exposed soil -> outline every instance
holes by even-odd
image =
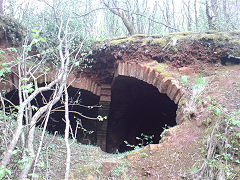
[[[193,172],[199,167],[204,158],[205,140],[208,135],[207,130],[212,125],[207,123],[209,116],[208,108],[200,105],[193,119],[187,120],[183,123],[163,132],[160,144],[152,144],[140,149],[131,152],[120,154],[108,154],[103,152],[97,147],[82,145],[74,142],[72,146],[71,179],[159,179],[163,180],[172,179],[183,179],[186,174]],[[240,77],[240,65],[232,65],[224,66],[220,65],[217,67],[209,65],[204,68],[205,69],[200,72],[189,75],[189,81],[185,91],[191,93],[190,89],[194,83],[194,80],[198,77],[205,77],[208,83],[201,98],[210,96],[220,104],[228,109],[229,112],[239,109],[240,101]],[[50,179],[60,179],[64,177],[65,161],[66,152],[63,139],[59,137],[54,137],[51,135],[47,135],[45,144],[43,150],[43,155],[41,161],[45,163],[45,167],[38,167],[40,177],[45,178],[48,172]]]
[[[77,143],[73,143],[72,147],[71,168],[71,179],[164,179],[182,179],[185,175],[194,171],[198,168],[205,157],[205,145],[206,139],[209,135],[209,130],[214,122],[217,118],[212,117],[207,104],[201,103],[195,104],[197,109],[189,114],[186,110],[186,116],[183,123],[163,132],[160,144],[149,145],[141,149],[126,153],[113,155],[102,152],[98,147],[86,146]],[[152,48],[148,49],[144,46],[140,47],[143,42],[141,41],[136,47],[131,45],[127,47],[121,43],[122,49],[119,50],[119,45],[111,45],[95,54],[99,56],[100,59],[92,70],[97,72],[97,69],[104,69],[103,81],[107,81],[112,78],[113,74],[112,70],[115,60],[133,60],[146,61],[155,60],[166,63],[168,71],[177,76],[173,77],[180,81],[183,75],[187,75],[188,81],[186,85],[182,84],[185,91],[184,99],[187,101],[185,109],[190,109],[191,103],[189,103],[194,97],[192,96],[193,88],[196,79],[200,77],[204,78],[207,83],[203,92],[199,99],[207,102],[207,97],[210,96],[212,100],[216,101],[217,105],[227,108],[228,112],[239,111],[240,107],[240,65],[236,65],[225,62],[228,66],[221,65],[221,58],[225,57],[230,54],[219,46],[215,49],[211,46],[213,42],[205,37],[202,38],[206,40],[199,44],[191,46],[185,45],[175,54],[173,49],[166,55],[162,48],[169,46],[167,41],[161,48],[161,52]],[[48,174],[48,179],[60,179],[64,177],[65,162],[66,152],[63,139],[59,137],[55,137],[51,135],[47,135],[41,160],[45,166],[37,168],[41,179],[45,179]],[[181,71],[180,67],[185,67],[185,71]],[[196,50],[201,50],[197,53],[196,54]],[[36,147],[38,142],[36,140]],[[200,59],[200,61],[195,60]]]

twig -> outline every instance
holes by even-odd
[[[79,115],[83,117],[84,118],[91,120],[100,120],[98,118],[94,118],[83,115],[83,114],[76,111],[69,111],[70,113],[74,113]],[[54,111],[61,111],[65,112],[65,110],[51,110]]]
[[[108,8],[99,8],[92,10],[91,11],[86,13],[82,15],[80,15],[74,12],[74,14],[78,16],[79,17],[83,17],[88,15],[96,11],[101,10],[120,10],[130,13],[140,16],[144,17],[144,18],[148,19],[148,20],[158,24],[160,24],[166,27],[176,31],[179,31],[179,29],[174,28],[166,24],[152,19],[153,18],[147,17],[147,16],[140,13],[137,13],[131,12],[127,10],[122,8],[116,7],[114,8],[110,7]]]
[[[68,137],[69,139],[69,130],[70,126],[69,113],[68,100],[69,96],[68,98],[67,86],[65,85],[64,89],[65,95],[65,119],[66,123],[65,132],[65,137],[64,137],[67,150],[66,164],[65,179],[67,180],[69,179],[70,171],[70,162],[71,152]]]

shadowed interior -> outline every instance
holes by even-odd
[[[80,113],[86,116],[96,118],[98,114],[98,108],[91,108],[91,106],[99,104],[99,97],[88,91],[84,90],[77,89],[70,86],[68,89],[69,97],[69,116],[72,132],[76,137],[78,141],[84,144],[89,144],[96,145],[97,141],[97,120],[90,120],[81,116],[77,113]],[[53,106],[53,110],[50,115],[47,127],[48,132],[53,134],[56,132],[64,136],[65,126],[65,118],[64,105],[61,100]],[[32,100],[31,104],[39,108],[44,106],[49,101],[53,94],[53,90],[48,91],[44,91],[41,96],[40,94],[33,100]],[[4,96],[18,106],[19,102],[18,90],[14,90],[8,93]],[[43,121],[45,116],[43,115],[41,120],[36,124],[40,127],[43,127],[44,121]],[[44,86],[44,82],[43,84],[39,84],[39,87]],[[6,106],[9,107],[10,103],[6,103]]]
[[[143,141],[137,140],[136,137],[142,138],[141,134],[149,136],[155,135],[152,139],[153,143],[159,143],[160,135],[164,130],[168,126],[176,126],[176,115],[177,105],[165,94],[161,94],[156,87],[135,78],[128,77],[124,76],[118,76],[115,80],[112,87],[112,97],[110,111],[108,121],[107,148],[107,152],[113,153],[116,152],[124,152],[133,149],[133,147],[128,147],[124,141],[128,141],[128,144],[136,146]],[[144,141],[144,145],[146,145],[147,141]]]
[[[167,126],[176,126],[176,115],[177,105],[165,94],[159,93],[157,88],[143,81],[134,78],[123,76],[118,76],[114,81],[111,91],[112,96],[111,101],[110,110],[108,118],[107,135],[107,152],[111,153],[128,151],[133,149],[133,147],[129,147],[124,141],[125,141],[130,145],[136,146],[140,144],[145,145],[149,142],[158,143],[161,138],[160,135]],[[89,120],[80,116],[77,112],[89,117],[98,117],[98,108],[87,108],[90,106],[99,104],[99,97],[86,90],[82,90],[69,86],[68,91],[70,100],[69,105],[71,126],[73,134],[77,134],[76,136],[78,141],[84,144],[89,144],[96,145],[97,141],[97,126],[99,122],[95,120]],[[64,135],[65,128],[64,115],[64,103],[60,100],[53,108],[48,123],[47,130],[51,133],[57,132],[60,134]],[[54,91],[47,91],[36,97],[31,103],[37,107],[44,107],[44,103],[49,101]],[[17,105],[18,104],[18,91],[14,90],[5,95],[7,98]],[[149,137],[154,135],[153,139],[144,140],[142,144],[141,138],[143,138],[142,134]],[[37,125],[43,128],[44,116]],[[39,86],[44,86],[44,84],[40,84]],[[136,137],[140,137],[137,141]]]

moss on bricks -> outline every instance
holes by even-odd
[[[118,39],[112,40],[109,42],[111,46],[111,43],[113,45],[117,45],[123,43],[133,43],[137,41],[136,38],[132,37],[128,37],[130,38]]]

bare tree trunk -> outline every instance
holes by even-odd
[[[213,18],[210,13],[210,9],[208,0],[205,1],[206,12],[208,24],[209,29],[215,29],[213,23]]]
[[[211,0],[211,8],[213,12],[213,17],[217,18],[218,16],[218,8],[219,10],[218,0]]]
[[[0,14],[3,14],[4,13],[3,8],[3,0],[0,0]]]
[[[149,36],[152,32],[152,28],[153,30],[154,28],[153,20],[152,22],[149,18],[148,23],[148,28],[147,33]],[[151,15],[151,19],[153,19],[154,21],[155,17],[157,10],[158,5],[158,1],[155,1],[153,10]]]
[[[64,89],[65,95],[65,119],[66,123],[65,132],[65,137],[64,137],[67,150],[66,164],[65,179],[67,180],[69,179],[70,171],[70,167],[71,155],[71,151],[68,139],[69,139],[69,133],[70,125],[69,114],[68,101],[69,99],[67,90],[67,86],[65,85]]]
[[[190,0],[188,0],[186,3],[185,0],[181,1],[183,2],[183,7],[185,14],[184,12],[185,16],[186,20],[187,18],[187,30],[190,31],[192,30],[192,22],[191,9],[190,11],[191,7]]]
[[[238,0],[235,1],[236,15],[235,13],[236,17],[236,19],[234,23],[236,23],[236,26],[239,27],[240,26],[240,22],[238,21],[240,21],[239,16],[240,18],[240,12],[239,11],[240,7],[239,2]]]
[[[120,16],[123,22],[129,33],[129,35],[131,35],[135,34],[134,25],[135,24],[131,24],[126,17],[124,12],[122,12],[121,16]]]
[[[173,27],[176,28],[176,24],[175,15],[175,7],[174,0],[172,0],[172,17],[173,23]]]
[[[141,33],[141,25],[140,22],[141,24],[140,20],[141,21],[139,16],[137,16],[136,19],[137,33]],[[135,3],[136,9],[136,13],[140,13],[139,2],[140,1],[136,0]]]
[[[216,21],[218,18],[218,11],[219,7],[218,4],[218,0],[211,0],[211,9],[212,15],[211,14],[212,18],[213,29],[215,29],[216,31],[217,27]]]
[[[188,24],[187,22],[188,26],[188,31],[191,31],[192,29],[192,20],[190,8],[190,0],[188,0],[187,9],[187,14]]]
[[[104,0],[103,3],[109,10],[111,12],[116,15],[120,17],[125,26],[126,27],[129,34],[130,35],[136,34],[135,33],[135,31],[133,21],[132,23],[126,15],[124,11],[120,11],[120,10],[115,8],[117,8],[116,2],[114,0],[113,3],[115,7],[113,8],[110,7],[109,3],[106,3]]]
[[[169,1],[167,0],[165,2],[165,9],[166,17],[167,25],[170,26],[171,26],[171,19],[170,12]],[[172,29],[170,28],[168,28],[169,32],[172,32]]]
[[[195,19],[195,25],[197,32],[199,27],[198,26],[199,22],[198,24],[198,19],[197,6],[197,0],[194,0],[194,5]]]
[[[8,148],[4,153],[3,158],[1,162],[1,165],[3,169],[6,168],[6,167],[9,162],[12,155],[12,153],[15,147],[22,132],[23,126],[23,119],[25,107],[27,106],[28,102],[30,102],[32,100],[41,92],[50,90],[52,86],[56,84],[59,80],[60,79],[57,79],[48,85],[48,86],[37,89],[30,95],[28,99],[27,99],[22,103],[18,112],[18,116],[17,121],[18,124],[11,142]],[[44,112],[39,110],[40,115],[43,114],[43,113]],[[37,113],[34,115],[35,116]]]

